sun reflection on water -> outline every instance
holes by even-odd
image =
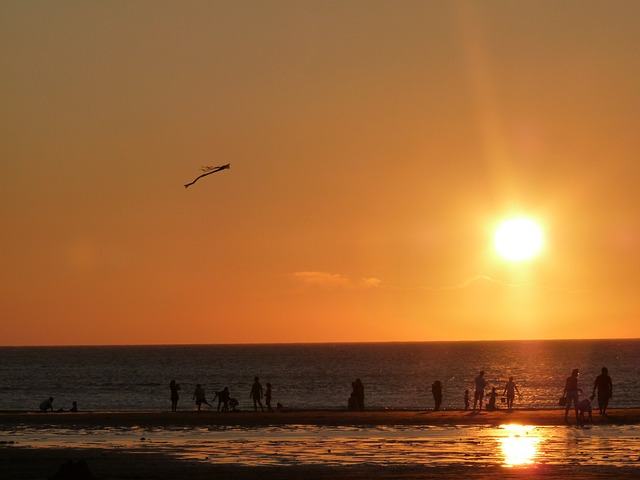
[[[542,440],[537,434],[532,434],[536,427],[513,424],[499,426],[504,430],[507,436],[500,439],[502,452],[504,456],[504,465],[508,467],[522,465],[533,464],[538,453],[538,445]]]

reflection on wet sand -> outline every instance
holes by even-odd
[[[192,428],[149,428],[39,429],[16,427],[9,432],[16,446],[36,448],[107,448],[131,452],[163,454],[174,458],[220,465],[269,466],[366,466],[485,467],[534,468],[538,465],[588,465],[638,467],[637,439],[640,434],[640,425],[580,427],[570,426],[546,427],[510,424],[497,427],[458,426],[444,427],[427,426],[323,427],[306,425],[275,426],[258,428],[219,426]]]
[[[538,453],[538,445],[542,439],[539,435],[535,434],[536,428],[532,426],[528,426],[513,424],[501,425],[500,427],[508,436],[504,437],[500,439],[502,453],[504,456],[504,465],[510,467],[521,465],[533,464]]]

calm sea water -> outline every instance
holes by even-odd
[[[495,385],[501,392],[509,376],[513,376],[523,396],[515,399],[517,408],[554,408],[572,368],[580,368],[580,386],[589,394],[602,366],[607,366],[614,383],[613,408],[640,407],[640,340],[577,340],[573,341],[536,341],[259,345],[59,347],[0,347],[0,410],[35,410],[44,398],[54,396],[54,407],[68,409],[74,399],[82,410],[168,410],[170,406],[168,383],[173,378],[183,387],[178,410],[190,410],[196,408],[191,398],[196,382],[204,385],[209,400],[213,400],[214,392],[228,385],[232,397],[239,399],[241,410],[250,408],[249,394],[254,376],[259,376],[264,387],[268,381],[273,385],[273,400],[291,408],[345,409],[354,378],[361,378],[365,385],[366,408],[423,409],[433,407],[430,385],[437,379],[442,382],[444,394],[443,407],[447,409],[462,409],[464,389],[473,390],[473,380],[480,369],[485,370],[489,388]]]

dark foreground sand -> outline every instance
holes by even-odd
[[[69,428],[76,426],[101,427],[124,427],[129,426],[152,427],[229,425],[252,427],[275,425],[310,425],[333,426],[358,425],[500,425],[506,423],[514,423],[543,426],[564,425],[564,409],[552,410],[500,410],[493,412],[480,412],[452,410],[436,412],[430,411],[382,410],[358,412],[338,411],[309,411],[305,410],[267,413],[256,413],[247,411],[223,413],[212,411],[161,412],[156,411],[102,412],[57,413],[15,412],[0,412],[0,429],[15,425],[21,425],[49,427],[62,426]],[[593,424],[640,424],[640,409],[618,409],[609,411],[608,416],[593,415]],[[570,412],[569,423],[576,423],[574,414]]]
[[[32,448],[20,444],[0,443],[0,480],[52,478],[62,464],[69,460],[85,460],[94,479],[192,479],[196,480],[213,479],[355,479],[365,478],[388,479],[464,478],[485,479],[498,477],[507,479],[542,478],[550,479],[581,478],[593,479],[616,478],[625,479],[640,478],[640,439],[638,445],[638,467],[630,467],[563,465],[535,465],[526,467],[508,468],[497,466],[430,466],[409,464],[388,466],[372,465],[327,466],[323,465],[256,466],[218,465],[176,458],[150,449],[52,448]],[[366,412],[296,411],[267,414],[248,412],[221,414],[214,412],[116,412],[54,413],[0,412],[0,440],[10,443],[12,430],[20,426],[50,430],[57,427],[72,428],[93,428],[138,426],[143,427],[184,427],[208,425],[234,425],[252,427],[275,425],[316,425],[320,426],[367,425],[497,425],[508,423],[548,426],[564,425],[564,412],[560,410],[534,410],[528,411],[477,413],[454,411],[435,412],[417,411],[374,411]],[[607,417],[594,416],[594,424],[640,425],[640,409],[611,410]]]

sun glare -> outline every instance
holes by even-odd
[[[534,434],[535,427],[518,425],[501,425],[500,428],[505,431],[506,436],[500,439],[505,466],[511,467],[513,466],[530,464],[534,463],[535,459],[538,454],[538,445],[542,439],[539,436]]]
[[[533,221],[526,218],[515,218],[504,221],[500,224],[494,236],[494,245],[497,252],[504,258],[511,261],[522,261],[530,259],[536,256],[541,250],[543,246],[543,236],[542,231],[538,225]]]

